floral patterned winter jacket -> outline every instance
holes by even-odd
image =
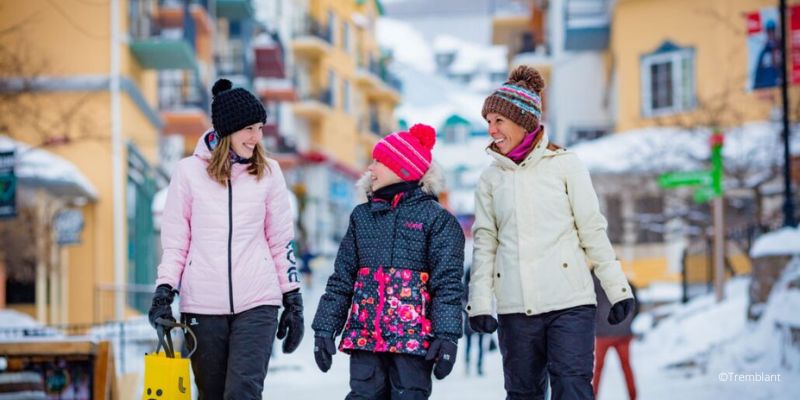
[[[351,215],[349,227],[341,243],[335,263],[335,271],[328,281],[326,292],[321,299],[312,326],[315,331],[343,335],[338,349],[343,351],[358,350],[425,355],[432,338],[439,337],[455,341],[462,335],[461,299],[463,291],[462,277],[464,253],[464,235],[456,218],[443,208],[423,183],[423,187],[397,195],[392,202],[372,198],[355,208]]]

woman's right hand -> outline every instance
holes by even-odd
[[[469,317],[469,321],[470,327],[473,331],[480,333],[484,333],[489,334],[494,333],[498,326],[498,323],[496,319],[490,315],[479,315],[477,316]]]
[[[163,318],[174,322],[176,321],[172,314],[172,310],[171,305],[174,299],[175,291],[169,284],[161,284],[156,289],[153,296],[151,307],[148,314],[150,324],[153,328],[157,327],[155,321],[159,318]]]

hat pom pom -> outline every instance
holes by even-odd
[[[418,139],[423,146],[428,149],[432,149],[435,143],[436,139],[436,133],[434,128],[430,126],[423,124],[416,124],[411,127],[409,131],[411,135]]]
[[[510,73],[507,83],[515,84],[540,95],[545,87],[545,83],[543,78],[537,70],[531,67],[524,65],[520,65]]]
[[[212,95],[215,96],[224,91],[229,90],[232,88],[232,83],[230,80],[226,79],[223,78],[216,81],[212,88]]]

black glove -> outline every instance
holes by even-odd
[[[635,301],[633,298],[629,298],[620,301],[614,304],[611,308],[608,315],[607,320],[610,324],[615,325],[620,323],[625,320],[635,307]]]
[[[298,288],[294,290],[283,294],[283,303],[284,309],[280,317],[277,333],[277,338],[283,341],[282,349],[283,353],[291,353],[298,347],[303,337],[304,333],[303,304],[301,295]]]
[[[436,360],[433,372],[435,377],[440,380],[445,378],[452,371],[455,361],[457,353],[457,344],[449,340],[438,338],[433,341],[426,355],[426,360]]]
[[[494,332],[498,327],[498,323],[496,319],[490,315],[479,315],[477,316],[469,317],[469,324],[472,330],[479,333],[483,333],[490,334]]]
[[[156,328],[156,319],[161,318],[173,321],[174,323],[176,321],[172,314],[172,310],[171,306],[176,292],[169,284],[161,284],[156,289],[153,296],[151,307],[148,314],[149,320],[152,327]]]
[[[318,332],[315,336],[314,355],[316,364],[322,372],[327,372],[330,368],[332,364],[332,357],[336,352],[336,347],[332,335],[324,332]]]

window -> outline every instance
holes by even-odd
[[[331,107],[335,108],[337,103],[338,97],[336,74],[334,70],[329,70],[328,79],[328,95],[329,97],[327,102]]]
[[[349,80],[344,80],[343,83],[343,100],[342,98],[344,113],[351,113],[351,86]]]
[[[444,137],[446,143],[457,144],[464,143],[469,135],[469,126],[464,124],[458,123],[456,124],[449,124],[444,127]]]
[[[353,54],[353,41],[351,37],[351,28],[349,23],[344,22],[342,25],[342,42],[343,50],[349,54]]]
[[[332,11],[328,11],[328,35],[329,39],[332,44],[336,45],[337,41],[336,35],[337,31],[337,21],[336,14]]]
[[[693,109],[695,105],[694,64],[694,49],[682,49],[668,43],[654,53],[643,57],[641,64],[641,78],[642,112],[644,117],[654,117],[683,112]]]
[[[636,243],[661,243],[664,239],[664,223],[663,219],[664,205],[664,197],[651,196],[649,197],[643,197],[636,199],[635,204],[636,234]]]
[[[622,215],[622,199],[618,196],[607,196],[605,199],[605,216],[608,222],[608,226],[607,233],[610,241],[615,244],[622,243],[624,238],[624,221]]]
[[[598,139],[608,134],[608,129],[604,128],[572,128],[570,136],[568,140],[568,145],[570,145],[585,141]]]

